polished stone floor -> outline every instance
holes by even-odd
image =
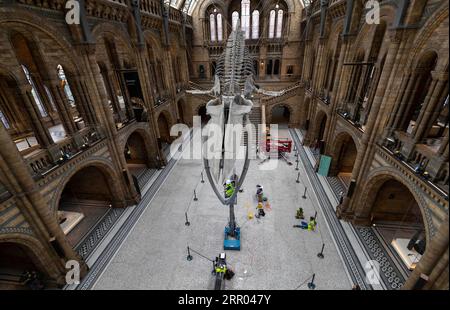
[[[226,251],[229,265],[236,273],[232,280],[226,282],[225,289],[306,289],[312,275],[315,274],[316,289],[350,289],[351,285],[343,263],[331,238],[328,228],[322,220],[317,200],[308,195],[314,195],[313,190],[308,190],[306,199],[301,198],[304,191],[303,183],[307,184],[305,172],[300,163],[300,171],[295,171],[295,159],[291,153],[292,166],[283,161],[271,161],[260,165],[258,160],[253,160],[244,184],[244,192],[239,195],[236,210],[236,219],[242,230],[241,251]],[[193,261],[186,260],[188,246],[211,259],[223,251],[223,230],[228,220],[228,208],[221,205],[215,196],[208,181],[200,183],[203,166],[200,160],[180,159],[176,166],[140,218],[122,245],[95,284],[94,289],[213,289],[212,263],[193,252]],[[271,206],[264,218],[247,220],[247,212],[255,210],[256,202],[254,197],[256,184],[262,184]],[[294,218],[295,212],[299,207],[303,207],[306,219],[318,212],[316,231],[312,232],[292,227],[300,222]],[[321,249],[325,243],[324,259],[317,258],[317,254]],[[190,226],[185,226],[185,214],[187,210]],[[193,201],[193,192],[195,188],[198,201]],[[296,182],[298,172],[300,172],[300,183]],[[268,165],[275,165],[276,169],[270,170]],[[287,131],[279,135],[288,136]]]

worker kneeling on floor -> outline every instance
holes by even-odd
[[[224,253],[220,253],[219,257],[216,257],[216,259],[214,263],[214,271],[216,274],[219,273],[223,273],[223,275],[224,279],[231,280],[234,275],[234,272],[230,269],[227,267],[226,260],[226,254]]]
[[[265,216],[265,211],[264,211],[262,202],[259,202],[256,209],[257,209],[257,213],[256,217],[259,218],[261,216]]]
[[[304,229],[310,231],[314,231],[316,227],[317,223],[315,218],[314,217],[310,217],[310,219],[308,223],[305,221],[301,221],[300,225],[295,225],[292,227],[296,227]]]

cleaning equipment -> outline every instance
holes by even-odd
[[[259,202],[256,208],[257,209],[257,213],[256,217],[259,218],[262,216],[265,216],[265,211],[264,211],[262,202]]]
[[[295,218],[298,219],[304,219],[303,208],[299,208],[296,213],[296,214]]]

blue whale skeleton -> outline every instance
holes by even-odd
[[[233,129],[236,125],[249,124],[248,116],[253,106],[250,96],[254,92],[270,96],[281,96],[285,91],[266,91],[256,86],[253,77],[253,60],[245,46],[244,31],[237,27],[230,35],[227,41],[225,50],[219,58],[217,62],[215,80],[213,88],[209,90],[188,90],[187,93],[202,95],[207,94],[216,97],[209,101],[206,106],[207,113],[211,118],[206,127],[209,132],[214,131],[213,135],[208,134],[211,144],[203,149],[203,159],[206,175],[217,197],[224,205],[228,205],[230,210],[229,225],[225,229],[224,249],[240,250],[240,230],[235,221],[234,210],[237,194],[241,188],[249,167],[249,146],[247,134],[244,164],[240,176],[236,175],[236,164],[237,150],[232,142],[239,141],[243,130],[237,132],[237,140]],[[229,178],[235,182],[235,189],[232,197],[225,197],[224,191],[219,189]],[[235,240],[227,240],[230,235]]]

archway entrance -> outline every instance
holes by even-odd
[[[288,125],[290,121],[290,111],[287,107],[283,105],[280,105],[273,108],[272,111],[271,123],[274,124],[284,125]]]
[[[183,110],[184,101],[181,99],[180,99],[177,104],[179,119],[180,122],[182,123],[186,123],[184,115],[184,108]]]
[[[327,118],[326,114],[323,114],[320,119],[319,117],[318,129],[316,138],[318,141],[322,141],[324,138],[325,131],[326,127]]]
[[[161,144],[161,148],[166,154],[166,151],[170,149],[169,148],[171,143],[170,130],[170,125],[168,120],[165,114],[164,113],[160,113],[160,114],[157,121],[160,137]]]
[[[129,137],[125,145],[124,151],[124,155],[127,163],[127,166],[132,175],[138,178],[149,168],[149,158],[144,139],[141,134],[137,132],[133,132]]]
[[[206,105],[202,106],[201,106],[198,111],[198,115],[200,116],[201,120],[201,125],[203,126],[207,124],[210,119],[210,115],[207,114],[207,112]]]
[[[398,255],[397,260],[404,266],[406,270],[413,270],[423,254],[426,248],[426,233],[422,214],[419,205],[411,191],[402,183],[392,178],[387,178],[379,182],[371,190],[375,193],[368,202],[371,206],[370,216],[370,220],[374,228],[381,236],[388,246]]]
[[[99,221],[112,207],[120,205],[121,198],[118,192],[118,186],[113,182],[117,182],[112,175],[95,166],[88,166],[80,170],[71,177],[62,192],[58,208],[58,220],[62,229],[66,235],[67,239],[71,245],[75,247],[83,238]]]
[[[338,137],[334,147],[333,153],[334,153],[333,159],[333,163],[331,169],[331,175],[337,175],[343,182],[347,187],[349,186],[354,165],[357,155],[357,148],[351,136],[347,134],[343,134]]]
[[[318,117],[317,115],[316,121],[314,125],[311,144],[310,146],[314,155],[318,158],[316,159],[319,160],[318,156],[324,152],[325,144],[324,138],[325,136],[325,132],[327,120],[327,115],[322,111],[320,111]]]
[[[18,243],[8,242],[0,242],[0,289],[41,289],[45,287],[54,286],[54,283],[51,283],[48,277],[41,266],[37,263],[37,259],[30,249],[25,246]],[[26,279],[33,274],[36,275],[37,281],[27,281]]]

